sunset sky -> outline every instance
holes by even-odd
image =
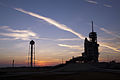
[[[94,31],[97,32],[98,39],[98,43],[100,44],[99,50],[100,54],[99,60],[102,61],[106,61],[115,60],[119,62],[120,62],[120,0],[0,0],[0,67],[12,66],[11,65],[13,58],[15,61],[15,66],[26,66],[27,64],[27,58],[29,50],[29,43],[30,39],[35,41],[36,55],[36,66],[42,66],[55,65],[61,63],[62,59],[65,61],[68,60],[74,56],[80,56],[81,54],[84,50],[84,38],[88,36],[91,31],[91,22],[93,19],[94,25]]]

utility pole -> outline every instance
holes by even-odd
[[[12,66],[14,69],[14,58],[12,62]]]
[[[63,57],[62,59],[62,65],[63,63]]]

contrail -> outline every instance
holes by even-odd
[[[38,14],[32,12],[26,11],[23,9],[19,8],[15,8],[11,7],[13,9],[24,13],[32,16],[43,20],[49,23],[62,30],[64,30],[72,33],[77,36],[81,39],[84,40],[85,38],[83,35],[76,32],[70,28],[63,24],[61,24],[58,22],[50,18],[45,17]],[[116,51],[120,52],[118,50],[114,48],[107,45],[103,45],[103,46],[111,49],[115,51]]]
[[[58,46],[67,47],[72,49],[76,49],[81,50],[81,47],[78,45],[70,45],[62,44],[58,44]]]
[[[20,8],[13,8],[16,10],[24,13],[32,16],[43,20],[49,23],[62,30],[64,30],[72,33],[79,37],[80,39],[84,40],[85,38],[83,35],[76,32],[70,28],[63,24],[61,24],[58,22],[50,18],[45,17],[38,14],[32,12],[26,11]],[[112,47],[104,44],[99,43],[102,44],[100,45],[106,47],[115,51],[120,52],[120,51],[115,48]],[[111,34],[111,33],[110,32],[110,34]]]
[[[111,31],[105,28],[101,27],[99,27],[99,26],[95,24],[93,25],[102,31],[110,35],[114,36],[118,38],[120,38],[120,35],[118,35]]]
[[[104,28],[98,28],[108,34],[112,35],[118,38],[120,38],[120,36]]]
[[[97,26],[99,25],[94,24],[95,26],[96,27],[100,29],[102,31],[110,35],[114,36],[118,38],[120,38],[120,36],[115,34],[115,33],[112,32],[104,28]],[[120,50],[119,50],[116,48],[112,47],[100,42],[100,45],[107,48],[111,49],[115,51],[120,52]]]
[[[98,2],[91,0],[85,0],[86,2],[94,4],[98,4]]]
[[[27,11],[24,10],[20,8],[13,8],[16,10],[24,13],[32,16],[43,20],[53,25],[58,28],[72,33],[79,37],[80,39],[84,39],[86,38],[82,35],[76,32],[70,28],[63,24],[61,24],[58,22],[50,18],[45,17],[38,14]]]
[[[119,50],[115,48],[102,43],[101,42],[101,46],[106,47],[115,51],[120,52],[120,50]]]

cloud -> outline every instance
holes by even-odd
[[[112,41],[116,39],[117,38],[110,38],[102,37],[98,37],[98,40],[105,41]]]
[[[101,30],[108,34],[109,34],[118,38],[120,38],[120,36],[104,28],[98,28]]]
[[[94,25],[94,26],[100,29],[100,30],[105,32],[106,33],[116,37],[117,37],[119,40],[120,36],[116,34],[115,33],[108,30],[109,29],[102,28],[95,24]],[[111,43],[107,44],[105,43],[107,42],[102,43],[104,42],[99,42],[100,46],[102,46],[110,49],[115,51],[120,52],[120,50],[118,50],[118,49],[108,45]],[[106,39],[109,40],[113,40],[113,38],[111,39]]]
[[[114,33],[116,32],[113,32],[105,28],[101,27],[99,27],[99,26],[95,24],[93,25],[99,29],[104,32],[117,38],[120,38],[120,35],[116,34]],[[113,38],[112,37],[112,39],[113,39]]]
[[[67,48],[76,49],[80,50],[84,48],[79,47],[81,46],[75,45],[70,45],[62,44],[58,44],[58,46],[67,47]]]
[[[7,26],[4,26],[0,27],[0,29],[8,31],[7,33],[2,33],[1,31],[0,35],[2,36],[6,36],[11,38],[1,38],[0,40],[14,40],[18,39],[25,40],[30,40],[31,38],[38,39],[38,38],[37,34],[29,30],[15,30]]]
[[[78,45],[70,45],[62,44],[58,44],[58,46],[70,48],[72,49],[83,50],[83,48],[82,48]],[[116,48],[112,47],[107,44],[107,46],[105,43],[99,42],[101,47],[99,48],[104,47],[105,47],[114,51],[119,52],[120,52],[120,50],[119,50]]]
[[[58,22],[50,18],[42,16],[38,14],[32,12],[26,11],[20,8],[13,8],[16,10],[24,13],[32,16],[43,20],[49,23],[50,24],[51,24],[60,29],[63,30],[70,32],[82,39],[86,38],[83,36],[83,35],[76,32],[70,28],[63,24],[61,24]]]
[[[117,49],[113,47],[107,45],[103,43],[99,43],[102,45],[100,46],[106,47],[115,51],[120,52],[120,50]]]
[[[6,26],[0,26],[0,29],[8,29],[10,27]]]
[[[82,39],[76,38],[66,38],[62,39],[56,39],[59,41],[80,41]]]
[[[112,43],[108,43],[104,42],[103,44],[103,42],[99,42],[100,46],[100,50],[102,47],[105,47],[111,50],[115,51],[120,52],[120,50],[118,50],[118,49],[108,45]],[[57,45],[61,46],[66,47],[74,49],[80,49],[80,46],[72,45],[59,44]],[[79,41],[81,39],[77,38],[73,38],[69,39],[56,39],[59,41]],[[107,41],[110,40],[114,40],[110,38],[109,40],[107,37]],[[100,39],[101,39],[101,38],[100,37]],[[106,41],[106,38],[105,39]],[[103,40],[104,40],[104,39],[103,38]]]
[[[16,40],[13,38],[0,38],[0,40]]]
[[[16,10],[24,13],[32,16],[43,20],[49,23],[50,24],[51,24],[60,29],[63,30],[70,32],[74,34],[79,37],[79,38],[84,40],[85,38],[83,35],[76,32],[70,28],[63,24],[61,24],[58,22],[50,18],[45,17],[38,14],[32,12],[26,11],[20,8],[13,8]],[[90,3],[99,4],[97,2],[90,0],[85,0]],[[104,46],[113,50],[118,51],[112,47],[109,46],[109,48],[108,45],[102,45]],[[74,48],[71,46],[59,44],[59,46],[69,47],[70,48]],[[74,47],[75,49],[75,46]]]
[[[106,4],[103,5],[106,7],[111,8],[113,6]]]
[[[91,0],[84,0],[87,2],[93,4],[98,4],[98,2]],[[112,6],[107,4],[103,4],[104,8],[105,7],[111,8]]]
[[[89,3],[95,4],[99,4],[95,1],[91,0],[84,0],[87,1]]]
[[[111,34],[113,33],[104,28],[101,28],[99,29],[109,34]]]

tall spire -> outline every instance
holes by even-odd
[[[93,20],[92,23],[92,32],[94,32],[93,25]]]

